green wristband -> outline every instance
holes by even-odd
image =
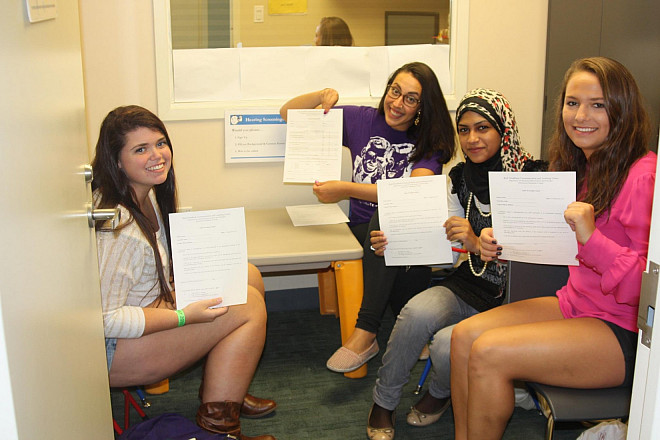
[[[185,324],[185,314],[183,310],[176,310],[176,311],[178,318],[178,327],[184,326]]]

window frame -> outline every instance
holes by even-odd
[[[174,97],[174,77],[171,35],[170,0],[153,0],[156,77],[158,112],[160,118],[167,121],[180,120],[191,120],[224,119],[225,110],[235,108],[280,107],[284,101],[271,99],[240,101],[175,102]],[[450,46],[450,77],[452,82],[453,90],[444,96],[449,110],[454,111],[462,97],[467,91],[468,39],[469,13],[469,0],[450,0],[451,21],[450,26],[451,31]],[[342,99],[342,104],[348,104],[378,106],[380,97],[362,97],[358,98]]]

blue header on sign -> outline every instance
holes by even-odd
[[[230,115],[230,125],[243,125],[278,124],[286,124],[286,121],[276,114],[241,114],[237,115]]]

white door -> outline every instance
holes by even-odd
[[[86,141],[78,0],[36,1],[3,1],[0,16],[0,397],[0,437],[4,439],[112,439],[111,409],[105,361],[96,251],[94,232],[86,225],[85,204],[90,195],[82,173],[82,165],[89,162]],[[56,4],[56,19],[30,24],[27,17],[26,3]]]
[[[660,278],[657,270],[654,274],[654,267],[660,264],[660,179],[656,177],[654,193],[652,221],[650,234],[647,272],[642,290],[639,315],[644,321],[653,326],[655,317],[655,325],[650,334],[642,329],[638,341],[637,357],[628,432],[628,439],[637,439],[641,440],[660,439],[660,374],[660,313],[656,312],[660,310],[660,297],[657,280]],[[648,294],[651,298],[645,302],[643,297]]]

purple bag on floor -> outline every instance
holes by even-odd
[[[156,417],[146,420],[130,427],[117,439],[122,440],[188,440],[192,439],[201,440],[213,440],[236,439],[236,437],[224,434],[216,434],[204,430],[191,421],[179,414],[171,413],[166,413]]]

